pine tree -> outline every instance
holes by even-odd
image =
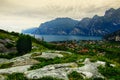
[[[21,35],[17,41],[17,45],[16,45],[18,53],[24,54],[31,51],[32,47],[32,41],[30,36],[26,35]]]

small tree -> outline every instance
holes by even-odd
[[[32,47],[32,41],[30,36],[26,35],[21,35],[17,41],[17,45],[16,45],[18,53],[20,53],[24,54],[31,51]]]

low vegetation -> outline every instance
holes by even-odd
[[[33,65],[30,69],[30,70],[33,69],[31,70],[41,68],[47,65],[54,64],[67,63],[72,62],[76,62],[77,58],[77,55],[69,55],[62,58],[59,58],[57,57],[53,59],[49,59],[41,58],[34,58],[39,61],[40,61],[40,63]]]
[[[7,79],[5,80],[61,80],[63,79],[59,79],[51,77],[48,76],[37,79],[27,79],[24,75],[23,73],[12,73],[14,74],[9,74],[7,75]]]
[[[0,64],[0,69],[2,69],[12,67],[13,63],[14,62],[7,62],[9,63]]]
[[[116,67],[113,67],[109,65],[111,64],[107,63],[105,67],[99,66],[101,67],[98,67],[100,73],[105,76],[106,79],[113,80],[120,80],[120,68]]]
[[[29,70],[33,70],[36,69],[41,68],[47,65],[54,64],[66,63],[75,62],[79,65],[77,66],[83,66],[82,62],[83,62],[85,58],[90,58],[91,61],[94,62],[98,60],[103,61],[107,63],[105,67],[98,67],[100,73],[104,76],[105,76],[105,80],[120,80],[120,75],[119,77],[120,71],[120,43],[118,42],[100,41],[72,41],[58,42],[48,43],[41,40],[38,40],[32,37],[25,35],[12,32],[10,33],[6,31],[0,30],[0,39],[3,40],[8,39],[12,41],[14,43],[8,43],[4,45],[6,47],[4,48],[11,49],[12,47],[16,47],[15,45],[17,45],[17,47],[18,52],[7,52],[9,53],[0,52],[0,58],[5,58],[10,59],[19,56],[29,53],[36,52],[41,52],[45,51],[50,50],[54,51],[55,50],[69,51],[73,53],[74,54],[61,53],[59,53],[65,56],[61,58],[48,59],[42,58],[34,58],[41,63],[38,63],[32,66]],[[21,73],[13,73],[15,74],[11,74],[7,75],[7,80],[29,80]],[[84,80],[82,76],[80,74],[76,72],[72,72],[72,73],[68,75],[69,79],[72,80]],[[7,63],[3,64],[0,64],[0,68],[3,69],[3,68],[7,68],[11,67],[13,63]],[[44,77],[40,79],[37,80],[61,80],[59,79],[58,79],[50,77]],[[93,79],[87,79],[90,80],[103,80],[100,78],[95,78]],[[110,64],[114,64],[115,65],[114,67],[110,66]],[[34,54],[31,56],[36,56],[36,54]]]
[[[83,80],[84,79],[78,72],[74,71],[68,75],[69,79],[72,80]]]

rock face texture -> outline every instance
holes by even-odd
[[[76,66],[77,68],[77,64],[75,63],[67,63],[65,64],[59,64],[49,65],[42,68],[30,71],[25,72],[26,77],[30,79],[36,79],[41,78],[47,76],[55,77],[58,78],[62,79],[69,80],[67,76],[67,72],[72,68],[69,67]]]
[[[18,73],[22,73],[28,70],[31,66],[32,65],[24,65],[26,66],[21,66],[13,67],[5,69],[0,69],[0,74],[7,74]]]
[[[9,39],[0,39],[0,54],[4,54],[17,52],[15,45],[14,47],[15,44],[16,43]]]
[[[105,64],[102,64],[105,62],[101,62],[101,61],[93,63],[88,60],[90,59],[86,59],[84,63],[84,66],[82,67],[78,67],[76,63],[71,63],[59,64],[49,65],[39,69],[28,71],[25,72],[26,77],[30,79],[36,79],[41,78],[47,76],[55,77],[58,78],[66,80],[69,80],[67,76],[69,74],[73,71],[75,71],[79,73],[85,78],[90,78],[94,77],[95,78],[97,77],[104,78],[98,71],[97,67],[101,65],[105,66]]]
[[[25,76],[29,79],[37,79],[48,76],[61,79],[65,80],[69,80],[68,75],[69,74],[74,71],[78,72],[81,75],[86,79],[87,78],[103,78],[105,77],[101,75],[98,71],[97,67],[101,66],[105,67],[105,65],[106,63],[101,61],[93,62],[91,62],[89,58],[86,58],[83,63],[84,65],[80,67],[81,66],[78,66],[77,62],[65,63],[57,64],[53,64],[45,66],[44,67],[33,70],[27,70],[34,64],[28,63],[23,63],[28,60],[28,62],[31,60],[33,60],[32,57],[41,57],[47,59],[51,59],[52,57],[52,59],[56,57],[65,57],[61,54],[59,54],[59,51],[55,51],[58,53],[46,52],[39,53],[41,52],[39,52],[28,54],[18,57],[14,58],[10,60],[4,59],[0,59],[0,63],[2,64],[4,62],[13,62],[14,64],[15,65],[10,68],[2,69],[0,69],[1,78],[0,76],[0,79],[2,79],[5,77],[1,75],[4,74],[20,73],[24,73]],[[35,63],[34,61],[33,63]]]
[[[57,57],[61,58],[62,57],[64,56],[62,54],[52,53],[46,52],[48,53],[44,52],[43,53],[42,52],[40,56],[36,56],[39,57],[49,59],[53,59]]]

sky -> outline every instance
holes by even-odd
[[[0,29],[3,29],[9,31],[22,32],[20,31],[29,28],[35,27],[39,27],[40,24],[54,19],[58,17],[67,17],[72,18],[78,20],[80,20],[85,17],[90,17],[90,18],[94,16],[95,15],[103,16],[106,10],[110,9],[111,8],[116,8],[114,9],[120,8],[120,0],[0,0]]]

